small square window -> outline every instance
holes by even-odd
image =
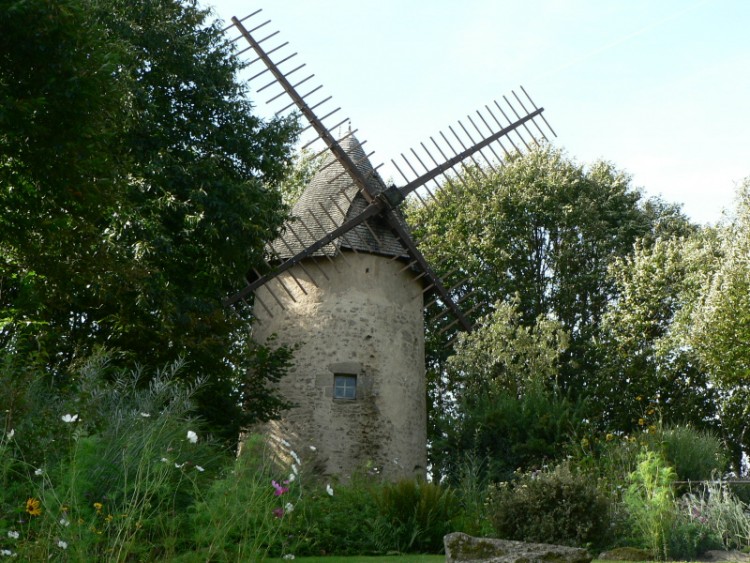
[[[343,399],[352,400],[356,399],[356,382],[357,380],[356,375],[344,374],[334,374],[334,399]]]

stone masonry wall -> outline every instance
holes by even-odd
[[[330,262],[316,261],[329,278],[327,280],[314,264],[305,266],[319,286],[310,283],[302,268],[296,267],[294,273],[303,283],[304,293],[289,276],[273,283],[271,289],[284,306],[283,310],[264,287],[257,294],[273,316],[256,302],[255,309],[258,318],[253,335],[260,343],[276,332],[279,344],[300,344],[294,370],[282,380],[281,393],[297,405],[282,420],[268,426],[277,440],[287,440],[296,451],[306,451],[314,445],[323,472],[346,479],[355,471],[370,463],[389,479],[424,474],[426,462],[426,424],[423,305],[421,284],[410,270],[403,271],[403,262],[368,254],[347,252]],[[357,376],[356,400],[333,399],[334,377],[338,372]],[[294,300],[280,285],[283,281]]]

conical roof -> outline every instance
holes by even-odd
[[[328,152],[319,171],[314,176],[291,211],[291,219],[286,223],[282,236],[271,245],[280,258],[285,259],[292,257],[363,211],[367,205],[367,201],[359,192],[357,186],[332,153]],[[387,221],[378,215],[361,224],[316,252],[312,256],[333,255],[344,249],[396,257],[407,257],[407,251],[388,225]],[[371,164],[360,144],[352,134],[339,142],[342,148],[357,166],[362,175],[367,179],[372,192],[376,194],[384,190],[386,186]]]

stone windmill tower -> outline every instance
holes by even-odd
[[[411,151],[422,172],[402,155],[402,167],[391,161],[406,182],[400,187],[384,184],[352,130],[338,136],[331,133],[349,120],[345,119],[328,127],[324,122],[340,110],[336,109],[318,118],[316,111],[331,98],[316,101],[320,86],[300,95],[299,88],[315,75],[292,82],[291,76],[306,65],[286,68],[293,55],[284,57],[279,53],[286,43],[268,48],[262,45],[277,35],[272,33],[259,40],[254,37],[269,21],[247,28],[245,22],[257,16],[260,10],[241,20],[232,17],[232,28],[240,32],[235,41],[245,40],[255,59],[265,64],[252,79],[273,77],[257,90],[275,89],[267,103],[282,104],[276,115],[298,110],[307,121],[312,135],[302,148],[318,147],[324,162],[294,207],[281,237],[268,245],[267,271],[256,272],[245,288],[227,300],[227,304],[251,306],[257,320],[253,337],[260,341],[275,333],[280,344],[298,345],[295,368],[284,380],[281,393],[296,406],[269,427],[270,436],[299,450],[314,445],[322,465],[318,470],[346,478],[369,462],[390,479],[423,474],[426,467],[426,403],[424,352],[425,296],[451,324],[470,331],[472,325],[460,307],[461,287],[448,288],[420,251],[398,207],[408,196],[425,203],[432,195],[430,184],[439,190],[442,182],[451,182],[451,173],[467,166],[480,169],[479,158],[488,169],[502,164],[503,159],[546,138],[538,121],[554,134],[541,113],[523,88],[524,101],[516,94],[467,118],[474,134],[459,121],[457,128],[449,127],[451,138],[441,132],[439,142],[431,137],[432,149],[422,144],[420,152]]]

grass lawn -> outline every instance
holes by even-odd
[[[445,555],[415,555],[381,556],[341,556],[319,557],[302,557],[294,559],[295,563],[299,562],[304,563],[445,563]],[[268,563],[287,563],[285,560],[275,558],[265,560]]]

